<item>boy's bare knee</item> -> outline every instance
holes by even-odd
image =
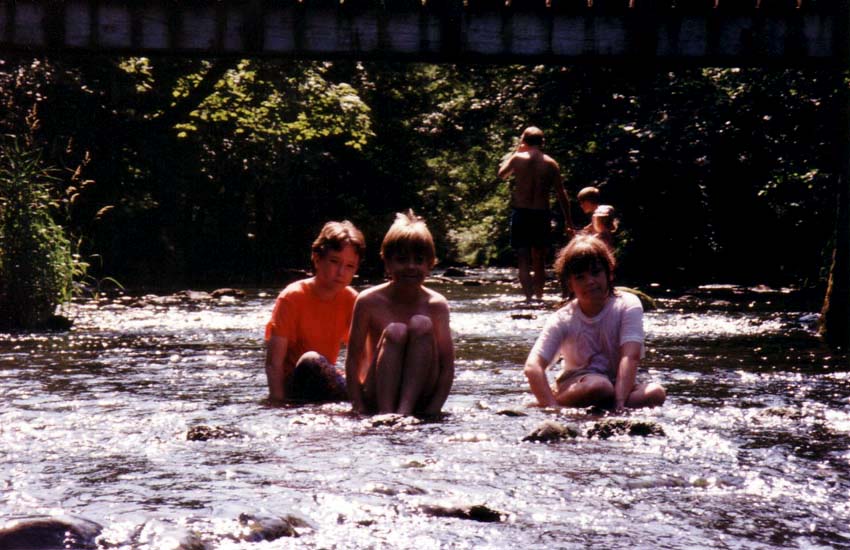
[[[433,330],[433,322],[428,316],[420,315],[414,315],[410,320],[408,326],[411,336],[423,336],[432,334]]]
[[[309,363],[320,365],[328,362],[326,358],[322,355],[317,352],[313,351],[308,351],[303,354],[296,363],[296,367],[299,365]]]
[[[402,344],[407,340],[408,327],[403,323],[389,323],[384,330],[384,339],[388,342],[395,344]]]
[[[658,384],[650,384],[648,391],[649,396],[651,402],[653,406],[659,406],[663,404],[666,400],[666,389],[662,386]]]

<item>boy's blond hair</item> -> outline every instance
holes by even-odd
[[[380,256],[384,260],[403,254],[410,254],[421,255],[427,259],[431,269],[436,263],[436,253],[433,237],[424,220],[415,214],[411,208],[405,212],[396,214],[395,220],[386,234],[381,245]]]

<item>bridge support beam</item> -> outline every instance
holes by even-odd
[[[191,0],[176,2],[145,0],[0,0],[0,50],[104,52],[137,55],[164,54],[205,56],[221,55],[244,56],[262,55],[330,59],[340,57],[361,59],[390,58],[421,61],[550,62],[665,60],[702,65],[728,66],[810,64],[837,61],[846,40],[845,23],[838,14],[801,10],[771,11],[767,10],[729,11],[708,8],[701,11],[685,11],[668,8],[579,9],[571,11],[548,9],[523,10],[506,7],[503,1],[472,8],[464,7],[463,0],[380,2],[376,1],[266,0]]]

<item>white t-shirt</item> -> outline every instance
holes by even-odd
[[[589,317],[581,311],[576,300],[572,300],[552,315],[547,320],[529,355],[538,356],[549,366],[561,356],[564,361],[563,370],[558,378],[559,382],[575,370],[588,368],[615,380],[620,359],[620,348],[626,342],[636,342],[641,344],[640,357],[645,355],[643,325],[642,321],[643,311],[640,301],[635,295],[625,292],[617,292],[607,302],[602,311],[594,317]]]

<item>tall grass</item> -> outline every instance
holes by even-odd
[[[0,329],[36,329],[44,326],[54,315],[57,305],[71,299],[74,276],[79,267],[72,254],[71,245],[62,228],[50,215],[58,206],[51,196],[51,173],[43,164],[39,153],[23,148],[14,137],[0,137]]]

